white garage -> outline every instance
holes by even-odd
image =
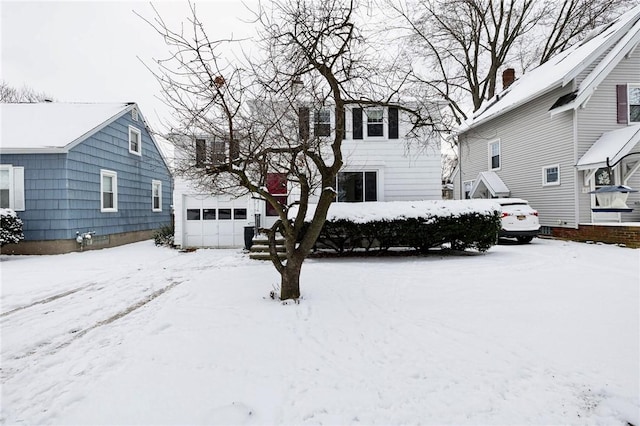
[[[175,205],[176,209],[181,208],[181,214],[176,214],[176,244],[184,248],[191,247],[202,247],[221,248],[244,247],[244,228],[250,224],[253,225],[253,211],[249,212],[248,197],[235,198],[222,196],[210,196],[182,194],[181,206]]]

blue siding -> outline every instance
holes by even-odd
[[[75,146],[65,154],[19,154],[2,155],[1,163],[25,167],[25,211],[17,213],[24,220],[25,240],[75,239],[76,232],[95,231],[97,235],[103,235],[156,229],[171,221],[171,203],[172,179],[166,165],[141,120],[136,122],[131,120],[131,115],[128,110],[121,117]],[[118,212],[102,213],[100,207],[100,169],[110,170],[117,173],[118,192]],[[130,153],[128,147],[128,125],[136,126],[142,133],[142,156]],[[152,212],[152,180],[162,181],[162,212]]]

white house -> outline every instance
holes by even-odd
[[[345,137],[342,147],[344,166],[336,181],[337,202],[355,202],[441,199],[441,161],[439,141],[410,142],[405,136],[409,125],[404,112],[395,107],[354,108],[347,109],[345,117]],[[244,228],[253,226],[258,219],[261,227],[270,227],[278,217],[264,201],[247,194],[239,197],[201,193],[189,180],[176,176],[173,200],[175,219],[175,244],[181,247],[240,247],[244,245]],[[330,137],[335,128],[335,119],[332,109],[322,109],[303,116],[314,137]],[[269,173],[266,178],[267,187],[271,194],[281,196],[290,203],[296,200],[296,188],[289,187],[284,176]],[[209,144],[210,150],[222,152],[226,149],[223,143],[204,138],[196,138],[192,144]]]

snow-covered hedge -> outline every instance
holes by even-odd
[[[0,208],[0,247],[4,246],[8,244],[17,243],[24,239],[22,220],[18,217],[14,211],[10,209]]]
[[[326,222],[317,243],[317,248],[327,248],[342,252],[358,248],[384,250],[394,247],[409,247],[424,250],[448,244],[453,248],[462,250],[467,249],[487,250],[496,243],[500,226],[500,205],[489,200],[448,200],[441,201],[385,202],[357,203],[335,203],[331,205]],[[313,207],[307,215],[307,221],[312,217]]]
[[[173,247],[175,246],[174,239],[174,227],[172,224],[164,225],[153,233],[154,241],[156,246],[164,246]]]

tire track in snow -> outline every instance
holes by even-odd
[[[49,303],[61,298],[71,295],[90,286],[83,286],[67,291],[51,296],[29,304],[21,306],[0,314],[0,318],[7,316],[22,310],[30,308],[37,305]]]

